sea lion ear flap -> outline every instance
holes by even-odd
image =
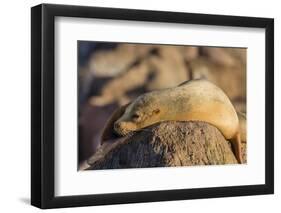
[[[114,139],[114,125],[115,121],[119,119],[124,113],[127,107],[130,103],[127,104],[122,106],[115,110],[109,118],[106,123],[103,129],[100,139],[100,143],[101,145],[106,141],[112,139]]]
[[[156,108],[158,109],[154,109],[153,112],[153,114],[159,114],[160,113],[160,109]]]

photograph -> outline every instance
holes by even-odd
[[[208,12],[204,13],[141,9],[51,4],[39,4],[31,8],[31,173],[31,204],[41,209],[120,204],[200,199],[273,194],[274,190],[274,19],[257,16],[234,15]]]
[[[162,44],[130,43],[93,41],[78,40],[77,44],[78,106],[78,163],[78,171],[91,170],[166,167],[223,165],[236,164],[247,164],[247,127],[246,123],[247,103],[246,79],[247,71],[247,47],[206,46]]]

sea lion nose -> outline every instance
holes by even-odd
[[[126,131],[125,130],[124,126],[124,122],[115,122],[114,125],[114,129],[116,133],[120,135],[124,135]]]
[[[120,129],[120,123],[119,122],[115,122],[114,125],[114,129]]]
[[[115,122],[114,124],[114,128],[115,130],[119,130],[122,129],[122,124],[124,123],[120,122]]]

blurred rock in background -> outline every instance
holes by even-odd
[[[176,86],[182,82],[192,79],[204,78],[214,83],[225,91],[237,110],[246,113],[246,48],[240,48],[197,47],[189,46],[161,45],[115,43],[79,41],[78,46],[79,56],[78,54],[79,64],[78,70],[79,76],[79,160],[80,162],[92,156],[99,147],[99,137],[107,119],[116,108],[129,102],[143,93],[154,90],[172,87]]]

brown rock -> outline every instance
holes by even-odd
[[[106,143],[86,162],[91,166],[87,169],[106,169],[129,168],[162,167],[179,166],[209,165],[232,164],[238,164],[232,151],[230,143],[225,139],[217,128],[205,122],[182,122],[170,121],[168,122],[162,122],[142,130],[130,136],[117,139],[114,143]],[[246,162],[246,145],[243,143],[243,161]]]

